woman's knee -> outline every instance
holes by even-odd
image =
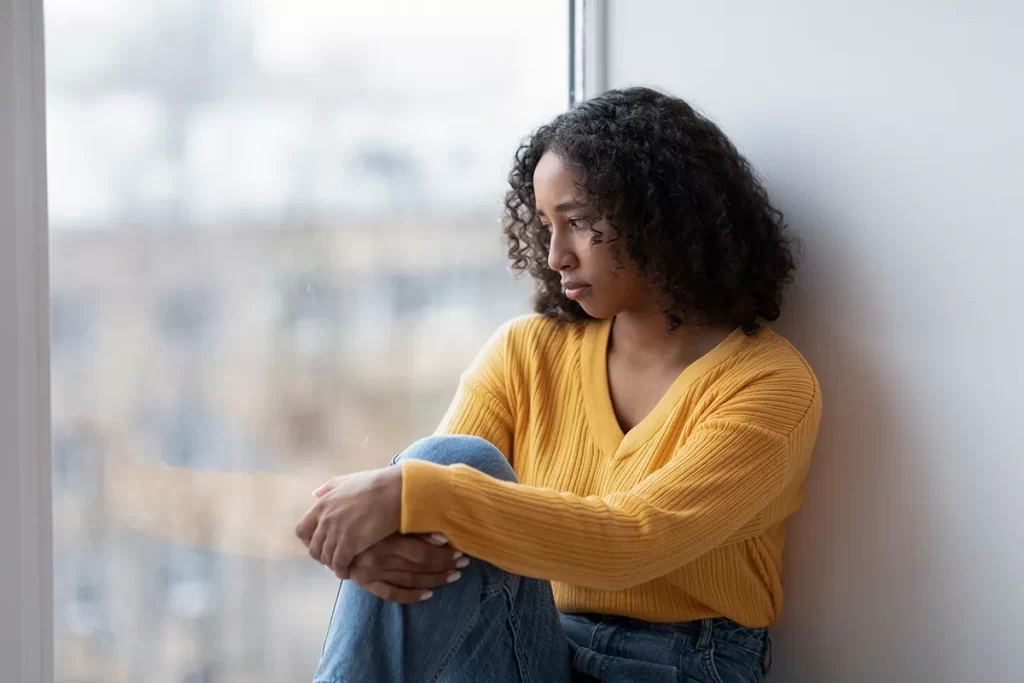
[[[464,435],[431,436],[416,442],[395,458],[395,462],[407,459],[423,460],[441,465],[463,464],[474,468],[492,477],[508,481],[516,481],[516,477],[512,468],[505,456],[493,444],[479,437]]]

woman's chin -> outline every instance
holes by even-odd
[[[610,312],[606,307],[600,306],[598,302],[583,300],[578,303],[585,313],[592,318],[602,320],[614,317],[614,313]]]

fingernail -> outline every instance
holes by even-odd
[[[420,599],[421,601],[425,601],[429,599],[433,596],[433,591],[428,591],[424,593],[423,593]]]
[[[449,584],[453,583],[457,581],[461,578],[461,572],[456,571],[451,574],[447,577],[447,583]]]
[[[456,551],[453,555],[453,559],[458,559],[462,557],[463,557],[464,553],[460,551]]]
[[[449,539],[443,535],[435,533],[430,535],[431,540],[432,539],[441,545],[445,545],[449,543]]]
[[[460,569],[467,567],[469,563],[469,558],[462,558],[456,562],[455,566]]]

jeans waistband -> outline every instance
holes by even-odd
[[[696,649],[703,651],[709,648],[712,642],[740,647],[763,656],[766,671],[770,671],[773,661],[773,645],[767,628],[747,627],[726,618],[706,618],[704,619],[672,624],[673,628],[697,636]]]

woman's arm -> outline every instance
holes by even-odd
[[[512,458],[514,421],[507,371],[508,357],[508,338],[515,321],[500,327],[488,341],[462,376],[455,395],[435,434],[440,435],[468,435],[483,438],[499,449],[511,463]]]
[[[664,575],[731,539],[740,529],[749,534],[750,524],[804,467],[794,461],[805,448],[792,438],[813,438],[814,429],[797,429],[791,434],[779,434],[764,427],[732,419],[710,419],[697,429],[668,464],[627,491],[586,497],[496,480],[466,466],[443,467],[419,461],[404,461],[401,525],[403,533],[440,532],[449,538],[454,547],[507,570],[529,576],[607,590],[621,590]],[[809,410],[803,419],[817,423],[817,410]]]
[[[318,500],[303,516],[294,530],[312,557],[340,575],[347,575],[357,557],[400,529],[400,513],[403,477],[401,468],[391,467],[332,478],[318,489]],[[437,434],[460,434],[480,437],[495,445],[511,462],[514,422],[506,388],[507,339],[515,320],[497,330],[462,377],[456,394],[438,429]]]

